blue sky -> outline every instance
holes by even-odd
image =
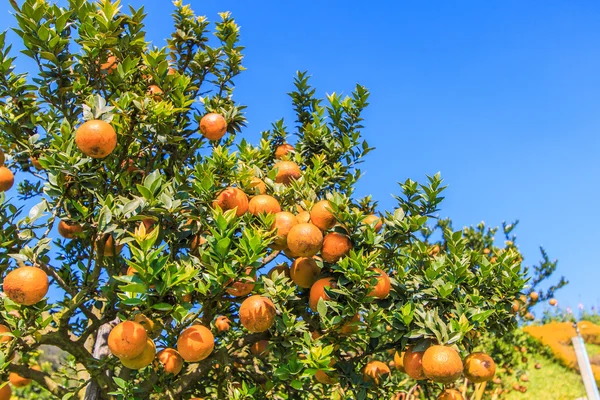
[[[399,2],[305,1],[301,3],[274,1],[249,2],[204,0],[190,2],[197,13],[216,21],[218,11],[231,11],[241,26],[247,71],[237,80],[236,99],[249,106],[247,113],[249,124],[242,134],[252,142],[277,119],[285,117],[290,127],[294,123],[288,93],[296,70],[309,70],[319,94],[335,92],[349,93],[357,82],[367,86],[371,91],[370,106],[365,113],[364,136],[375,149],[361,166],[367,173],[358,186],[357,195],[373,194],[383,210],[395,207],[391,193],[399,193],[397,182],[409,178],[420,180],[440,170],[448,187],[440,215],[452,217],[456,228],[483,221],[492,226],[519,218],[518,243],[529,265],[539,260],[538,246],[542,244],[559,263],[557,274],[564,274],[571,283],[556,295],[561,305],[575,308],[580,301],[588,307],[600,304],[598,250],[600,217],[595,209],[600,193],[597,182],[600,171],[600,23],[600,4],[593,1],[529,1],[505,0],[446,2]],[[129,1],[123,2],[138,7],[146,2],[148,39],[160,47],[171,31],[170,1]],[[14,24],[6,1],[0,8],[0,30]],[[23,56],[17,67],[27,67]]]

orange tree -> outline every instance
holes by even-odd
[[[245,125],[244,106],[233,101],[234,79],[243,71],[239,29],[229,13],[221,13],[212,37],[209,21],[175,0],[174,29],[166,48],[151,48],[145,40],[143,9],[123,11],[118,2],[70,0],[65,8],[40,0],[12,1],[25,56],[32,58],[40,69],[33,75],[15,72],[4,33],[0,37],[0,123],[6,168],[0,168],[0,188],[5,191],[17,181],[17,199],[1,198],[2,329],[0,363],[6,377],[9,371],[34,380],[58,398],[118,399],[263,398],[380,398],[416,388],[413,380],[386,365],[410,345],[414,356],[429,347],[455,361],[450,369],[429,356],[425,375],[438,383],[420,382],[430,397],[461,374],[457,361],[471,351],[477,331],[501,336],[515,324],[512,306],[526,283],[521,254],[513,245],[492,258],[472,240],[493,240],[480,232],[452,230],[450,222],[436,218],[443,188],[440,175],[429,176],[424,184],[409,180],[401,184],[396,209],[375,216],[376,201],[352,196],[363,157],[372,150],[359,132],[370,92],[359,84],[349,96],[332,95],[318,99],[304,72],[297,75],[291,97],[296,119],[291,130],[279,119],[255,146],[238,136]],[[30,359],[41,345],[55,345],[70,355],[63,367],[49,372],[35,370]],[[35,198],[35,206],[25,208],[22,201]],[[439,237],[433,241],[431,227],[437,224]]]

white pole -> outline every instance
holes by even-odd
[[[578,336],[573,337],[572,340],[573,346],[577,357],[578,363],[582,378],[586,391],[588,400],[600,400],[600,396],[586,350],[583,339],[580,334],[579,329],[576,323],[572,323]]]

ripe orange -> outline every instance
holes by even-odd
[[[316,203],[312,208],[310,212],[310,219],[313,224],[323,231],[327,230],[331,228],[335,225],[336,221],[335,217],[331,211],[331,207],[328,200],[323,200]]]
[[[30,157],[30,161],[31,163],[34,167],[38,171],[43,169],[43,167],[39,161],[38,158],[34,157]]]
[[[329,263],[334,263],[347,254],[352,248],[352,243],[347,235],[342,234],[337,232],[331,232],[324,237],[321,253],[323,260]]]
[[[306,211],[300,211],[296,216],[298,223],[308,223],[310,220],[310,213]]]
[[[454,389],[445,389],[437,398],[437,400],[464,400],[464,398],[460,392],[458,390]]]
[[[208,357],[214,349],[214,337],[209,329],[202,325],[192,325],[192,326],[184,330],[178,339],[177,346],[177,350],[183,359],[188,362],[198,362]]]
[[[357,313],[352,317],[350,321],[345,323],[341,328],[340,330],[340,334],[345,335],[350,335],[356,333],[358,330],[360,322],[360,315]]]
[[[403,361],[403,366],[406,373],[412,378],[416,380],[421,380],[426,378],[423,369],[422,365],[423,351],[413,351],[413,346],[410,346],[404,354]]]
[[[202,117],[200,124],[200,130],[203,136],[210,140],[217,140],[223,137],[227,130],[227,123],[225,119],[222,115],[215,113],[209,113]]]
[[[254,343],[250,346],[250,351],[253,355],[261,357],[266,356],[269,354],[268,348],[269,344],[270,343],[266,340],[261,340]]]
[[[109,236],[105,243],[104,248],[103,255],[106,257],[111,257],[114,255],[119,255],[122,248],[123,248],[123,244],[119,244],[115,246],[115,241],[113,237]]]
[[[529,296],[532,302],[537,302],[537,301],[539,298],[539,294],[536,292],[531,292]]]
[[[404,352],[398,353],[396,350],[394,353],[394,358],[395,368],[402,372],[405,372],[403,361],[404,359]]]
[[[0,166],[0,192],[4,192],[8,190],[13,186],[14,182],[14,175],[11,170],[4,166]]]
[[[224,211],[236,209],[236,215],[239,217],[246,213],[248,209],[248,197],[243,191],[238,188],[233,187],[229,187],[221,192],[213,203],[213,207],[216,208],[218,206]]]
[[[81,125],[77,130],[75,136],[75,142],[80,151],[93,158],[104,158],[113,152],[117,144],[117,136],[113,127],[108,123],[102,120],[90,120]]]
[[[379,384],[381,379],[386,375],[390,374],[390,368],[384,363],[376,360],[368,363],[364,368],[363,375],[364,373],[364,379],[368,381],[372,380],[377,385]]]
[[[440,252],[441,251],[440,246],[436,244],[429,249],[428,254],[431,256],[437,256]]]
[[[111,330],[108,336],[108,348],[113,355],[121,359],[131,359],[141,355],[145,348],[148,336],[143,326],[136,322],[132,321],[125,321],[120,323]]]
[[[310,292],[309,301],[309,305],[311,309],[316,313],[319,299],[330,300],[330,298],[325,291],[326,288],[331,288],[333,289],[337,287],[337,282],[333,277],[328,277],[317,280],[312,286]]]
[[[301,171],[299,167],[295,162],[289,161],[278,161],[273,167],[278,170],[275,178],[275,182],[280,183],[287,185],[291,184],[291,182],[300,178],[301,176]]]
[[[517,313],[520,308],[520,307],[519,303],[515,300],[512,305],[511,308],[511,309],[513,313]]]
[[[320,369],[316,371],[314,376],[317,381],[322,384],[333,384],[337,383],[337,373],[334,371],[330,372],[326,372]],[[335,359],[332,358],[329,363],[329,367],[333,367],[336,363]]]
[[[270,270],[267,274],[267,276],[271,279],[273,279],[273,276],[276,271],[279,274],[283,273],[285,277],[290,278],[291,274],[290,269],[287,263],[284,263],[277,265]]]
[[[375,287],[369,294],[369,296],[376,297],[380,299],[385,299],[389,295],[391,288],[391,284],[390,279],[386,272],[378,268],[373,269],[380,274],[377,278],[378,283]]]
[[[293,151],[294,151],[294,146],[290,145],[291,144],[284,143],[276,148],[275,153],[275,158],[278,159],[282,159],[289,153]]]
[[[300,288],[310,288],[316,281],[320,273],[320,268],[317,264],[314,258],[308,257],[301,257],[294,260],[290,269],[290,276],[293,282],[297,284]]]
[[[155,322],[143,314],[139,314],[135,315],[134,320],[136,322],[143,326],[146,331],[148,336],[152,338],[157,338],[163,330],[163,326],[160,324]],[[128,276],[129,274],[129,268],[128,270]]]
[[[460,377],[463,371],[463,364],[459,354],[451,347],[439,345],[433,345],[428,348],[423,355],[422,361],[423,371],[428,378],[436,382],[443,383],[449,383],[454,381]]]
[[[488,248],[484,248],[483,250],[483,254],[487,254],[486,255],[490,254],[490,249]]]
[[[231,322],[230,321],[226,316],[218,316],[215,322],[215,326],[219,332],[224,332],[229,330]]]
[[[11,331],[9,327],[5,325],[0,324],[0,333],[11,333]],[[5,335],[0,337],[0,343],[2,343],[9,342],[11,339],[12,341],[12,336]]]
[[[242,302],[239,311],[239,317],[242,325],[251,332],[263,332],[269,329],[275,322],[276,309],[272,301],[265,297],[258,295],[253,295]]]
[[[298,257],[311,257],[318,253],[323,244],[323,236],[320,230],[314,225],[310,223],[305,223],[301,224],[298,224],[292,227],[287,236],[287,246],[292,253]]]
[[[58,233],[62,236],[67,239],[73,239],[79,234],[83,232],[83,227],[79,224],[71,224],[61,220],[58,225]]]
[[[249,212],[253,215],[258,215],[261,213],[277,213],[281,212],[281,208],[279,203],[274,197],[267,195],[257,195],[252,198],[249,203]]]
[[[127,368],[135,370],[143,369],[144,368],[151,364],[155,357],[156,353],[156,347],[152,339],[148,338],[141,354],[136,357],[129,359],[125,358],[121,359],[121,363]]]
[[[161,100],[163,92],[157,85],[150,85],[148,88],[148,95],[152,96],[155,101],[157,101]]]
[[[556,306],[557,304],[557,300],[553,298],[549,300],[549,304],[552,306]]]
[[[266,194],[266,186],[265,182],[261,179],[256,177],[253,177],[250,182],[249,187],[251,193]]]
[[[11,300],[19,304],[29,306],[37,303],[45,297],[48,291],[49,285],[48,277],[44,271],[36,267],[24,266],[26,267],[20,267],[8,273],[4,279],[3,284],[4,291]]]
[[[12,390],[9,384],[7,383],[0,388],[0,400],[10,400],[12,395]]]
[[[13,386],[18,388],[23,387],[29,385],[32,381],[32,379],[26,378],[21,376],[14,372],[9,373],[9,380],[10,382]],[[31,367],[32,370],[41,371],[41,368],[37,365],[35,365]]]
[[[240,297],[245,296],[252,292],[254,288],[256,279],[256,275],[254,272],[254,276],[251,276],[253,273],[252,267],[248,267],[245,272],[246,274],[236,281],[230,284],[226,291],[229,294],[236,297]]]
[[[467,356],[464,362],[464,373],[466,378],[473,383],[480,383],[488,381],[494,377],[496,368],[494,361],[489,355],[481,352],[475,352]]]
[[[289,212],[281,211],[283,212],[278,212],[275,216],[275,220],[272,227],[276,232],[277,236],[271,245],[272,248],[276,250],[281,250],[287,247],[287,237],[292,227],[298,224],[297,219],[295,215]]]
[[[158,353],[157,357],[159,361],[163,366],[164,370],[167,374],[171,374],[175,376],[179,374],[183,367],[183,360],[181,356],[175,349],[169,348],[165,348]]]
[[[383,221],[377,216],[375,215],[369,215],[363,220],[363,224],[371,226],[375,223],[374,229],[377,233],[378,232],[380,231],[383,225]]]
[[[118,64],[116,56],[112,55],[110,55],[105,63],[100,64],[100,68],[103,73],[107,73],[109,74],[113,72],[118,69]]]

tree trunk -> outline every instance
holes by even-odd
[[[100,326],[97,333],[92,355],[95,359],[103,359],[109,355],[109,351],[107,343],[109,333],[115,325],[120,321],[117,317],[115,319]],[[92,380],[86,389],[84,400],[104,400],[108,398],[102,394],[102,389],[98,384],[96,380]],[[110,378],[110,371],[106,371],[106,373]]]

